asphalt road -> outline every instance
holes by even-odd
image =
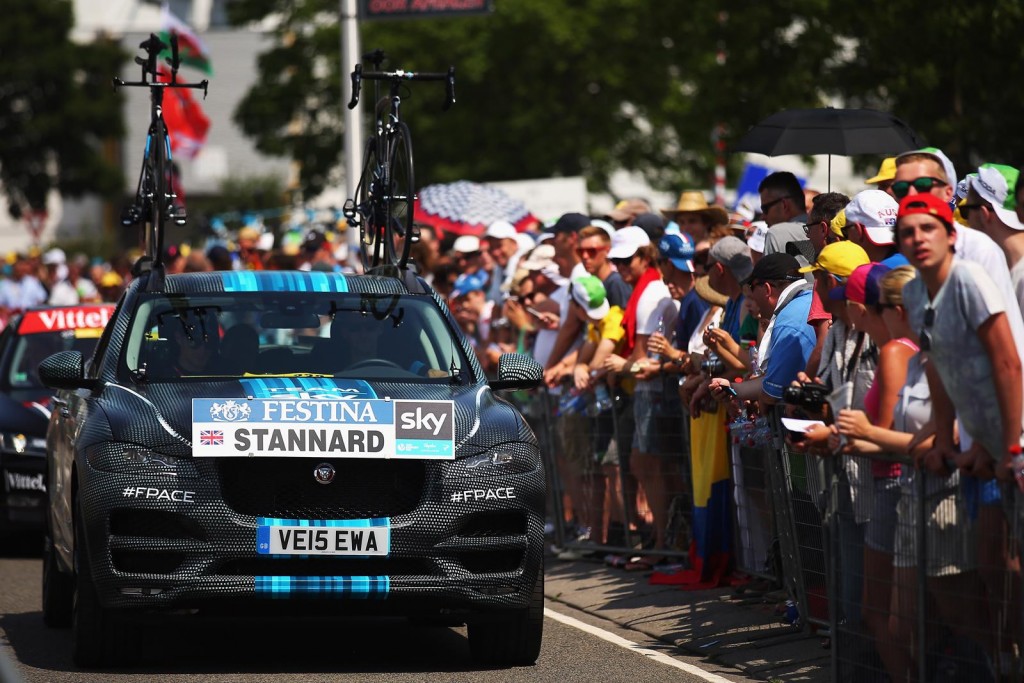
[[[145,650],[136,666],[119,670],[78,671],[71,660],[71,631],[45,628],[40,611],[41,563],[33,540],[5,544],[0,553],[0,660],[0,683],[131,681],[174,683],[367,681],[379,683],[434,681],[477,683],[520,681],[561,683],[611,681],[638,683],[703,681],[701,677],[614,644],[571,626],[547,617],[542,653],[535,666],[504,669],[480,669],[471,659],[464,628],[417,628],[402,620],[366,623],[280,622],[268,633],[267,625],[240,622],[190,623],[186,626],[140,625],[145,631]],[[644,639],[641,633],[612,629],[617,634],[644,647],[674,655],[671,648]],[[548,607],[606,629],[610,625],[559,604]],[[6,677],[3,672],[13,670],[15,675]]]

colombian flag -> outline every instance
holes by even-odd
[[[671,574],[653,574],[650,583],[676,585],[689,590],[712,588],[726,584],[733,565],[732,548],[733,525],[732,520],[729,448],[730,444],[726,410],[716,407],[715,412],[703,412],[699,418],[690,418],[691,474],[694,504],[690,553],[691,569]]]

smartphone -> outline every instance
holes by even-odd
[[[735,397],[738,395],[736,390],[731,386],[723,386],[722,388],[724,392],[733,397]]]
[[[539,318],[543,317],[543,313],[536,309],[526,305],[525,309],[527,312]]]

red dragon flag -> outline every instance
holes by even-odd
[[[205,141],[210,122],[200,105],[192,96],[191,90],[182,88],[168,88],[164,91],[163,108],[163,117],[170,137],[172,153],[191,159],[197,155]],[[166,82],[170,80],[170,72],[160,65],[160,80]],[[178,83],[185,83],[179,76]]]
[[[179,56],[181,64],[192,67],[212,76],[212,68],[206,47],[191,27],[172,13],[167,4],[163,4],[161,11],[161,22],[162,30],[160,36],[161,40],[169,46],[161,55],[161,57],[171,57],[170,43],[171,33],[177,35],[179,47]]]

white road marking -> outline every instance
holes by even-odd
[[[545,607],[544,613],[546,617],[593,635],[606,641],[619,646],[665,665],[677,668],[710,683],[734,683],[730,679],[708,672],[688,663],[677,660],[661,652],[647,648],[642,647],[636,643],[605,630]]]

